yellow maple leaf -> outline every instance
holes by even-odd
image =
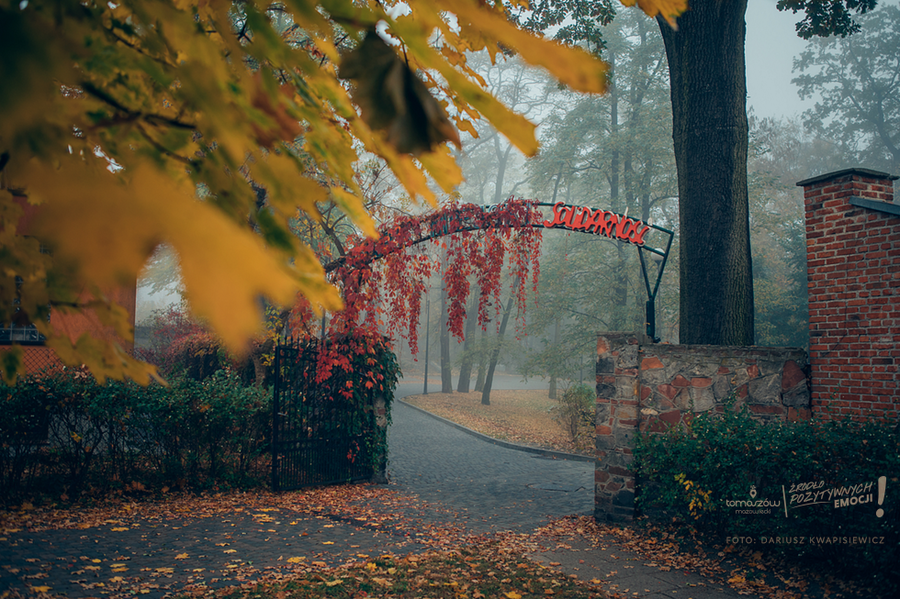
[[[592,93],[603,93],[606,88],[606,73],[609,67],[581,48],[565,45],[550,39],[541,38],[532,33],[516,27],[500,12],[479,9],[476,3],[459,0],[445,0],[444,5],[457,16],[461,24],[485,35],[493,37],[502,44],[515,49],[525,61],[533,65],[545,67],[561,82],[577,91]]]
[[[39,593],[48,593],[51,589],[51,587],[47,586],[34,586],[30,587],[31,591]]]
[[[114,527],[110,529],[111,531],[116,532],[128,531],[130,529],[126,527]]]
[[[623,5],[628,6],[634,6],[636,3],[644,13],[651,17],[662,16],[672,28],[677,30],[676,18],[688,9],[688,0],[620,0]]]
[[[343,581],[342,579],[338,579],[331,581],[327,581],[325,582],[326,586],[331,587],[335,586],[344,582]]]
[[[302,557],[292,557],[287,559],[288,563],[299,563],[305,560],[307,558],[300,556]]]
[[[521,599],[522,595],[514,591],[511,591],[503,594],[509,599]]]
[[[178,254],[186,292],[194,314],[207,320],[229,349],[240,352],[249,338],[260,329],[261,317],[258,300],[262,295],[282,305],[291,302],[298,290],[329,310],[339,309],[341,302],[336,290],[325,282],[322,267],[311,253],[297,255],[292,267],[268,249],[251,229],[239,225],[210,203],[197,200],[187,178],[139,165],[127,177],[115,175],[96,165],[86,165],[70,159],[57,169],[32,161],[23,176],[30,196],[46,203],[37,227],[45,237],[53,240],[60,256],[79,265],[84,278],[102,287],[133,281],[156,244],[166,240]],[[352,202],[344,195],[345,205]]]
[[[176,555],[175,559],[186,559],[189,557],[187,553],[183,553]]]

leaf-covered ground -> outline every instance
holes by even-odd
[[[560,404],[555,400],[549,399],[547,390],[491,390],[489,406],[481,404],[482,393],[435,393],[405,397],[403,401],[493,438],[529,446],[590,455],[575,446],[560,424],[554,420],[552,410]]]
[[[877,597],[872,593],[822,572],[779,562],[756,551],[693,536],[682,529],[599,524],[588,516],[562,518],[528,534],[504,532],[485,536],[471,534],[456,522],[455,513],[385,485],[346,485],[276,494],[262,490],[195,495],[168,493],[109,497],[101,500],[82,498],[79,504],[25,503],[0,512],[0,549],[23,533],[62,529],[77,530],[88,538],[140,538],[140,532],[159,527],[176,528],[197,520],[245,523],[275,535],[277,529],[314,521],[324,536],[309,548],[298,541],[288,550],[273,543],[248,547],[215,543],[228,562],[217,563],[214,573],[208,564],[195,563],[198,546],[170,547],[167,562],[138,565],[139,556],[128,562],[91,554],[87,545],[77,563],[48,566],[16,591],[0,591],[0,599],[55,596],[54,570],[61,568],[56,582],[79,576],[87,579],[84,596],[123,597],[223,596],[237,599],[323,597],[352,598],[373,597],[390,598],[502,599],[632,597],[645,590],[621,587],[617,576],[637,564],[658,572],[681,571],[695,573],[739,593],[775,599]],[[566,449],[563,435],[547,410],[556,403],[543,397],[545,392],[492,392],[492,407],[481,407],[479,394],[428,395],[431,405],[444,404],[444,416],[467,426],[515,442]],[[34,563],[10,563],[3,558],[0,567],[18,578]],[[353,549],[338,551],[340,528],[355,532]],[[600,552],[632,557],[593,567]],[[448,399],[463,406],[454,412],[447,407]]]
[[[72,578],[84,579],[75,596],[134,597],[188,596],[265,597],[284,599],[291,597],[498,598],[512,599],[542,597],[580,598],[607,597],[599,580],[582,580],[528,559],[526,555],[546,549],[539,534],[498,533],[477,536],[454,524],[454,513],[387,487],[366,484],[337,486],[287,493],[235,492],[200,495],[168,494],[141,500],[122,497],[78,505],[22,505],[0,513],[0,542],[13,542],[18,533],[73,529],[85,533],[81,559],[56,565],[51,558],[30,558],[21,564],[0,560],[0,567],[18,578],[30,567],[40,566],[38,575],[29,575],[25,588],[0,592],[4,599],[57,596],[60,580]],[[186,542],[184,547],[168,547],[168,561],[147,567],[139,556],[113,558],[92,553],[93,539],[110,535],[122,545],[130,545],[156,523],[173,529],[202,520],[246,523],[241,526],[271,527],[272,538],[279,523],[300,524],[311,517],[318,521],[317,528],[336,534],[349,523],[356,530],[357,548],[341,554],[335,542],[318,540],[309,545],[296,536],[291,552],[275,542],[250,548],[228,543],[215,543],[227,556],[227,565],[199,561],[200,545]]]
[[[132,536],[155,521],[174,528],[202,519],[238,520],[241,514],[251,516],[255,525],[273,527],[277,518],[294,525],[290,518],[318,518],[323,530],[337,530],[338,523],[351,523],[361,542],[364,530],[378,533],[386,540],[400,540],[399,547],[390,553],[363,546],[341,555],[329,549],[335,544],[325,540],[312,552],[296,546],[291,554],[273,545],[270,560],[255,561],[230,547],[219,548],[228,555],[228,565],[216,572],[200,572],[195,562],[197,547],[169,548],[170,560],[146,572],[130,559],[114,564],[115,559],[89,559],[91,541],[85,541],[82,575],[63,564],[62,577],[90,576],[89,597],[225,596],[233,599],[322,597],[351,598],[373,597],[406,599],[431,597],[448,599],[613,598],[634,597],[636,590],[618,585],[617,570],[626,573],[635,563],[663,572],[674,570],[696,573],[740,593],[774,599],[877,597],[872,593],[822,572],[799,568],[732,545],[719,546],[672,529],[599,524],[587,516],[558,519],[532,533],[497,533],[485,536],[471,534],[454,523],[454,514],[385,486],[347,485],[289,493],[233,492],[197,496],[172,494],[142,499],[113,498],[91,505],[22,505],[0,512],[0,542],[22,530],[76,529],[88,535]],[[0,591],[4,599],[57,596],[49,567],[24,590]],[[589,568],[598,552],[612,549],[615,554],[634,556],[603,573]],[[573,568],[563,571],[557,561],[540,563],[528,556],[554,554],[575,559]],[[5,570],[25,568],[33,564],[9,564],[5,558],[0,565]],[[266,546],[255,547],[256,559],[266,557]]]

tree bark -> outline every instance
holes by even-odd
[[[445,282],[441,289],[441,297],[440,360],[442,387],[442,393],[453,393],[451,362],[450,353],[450,333],[448,323],[448,292]]]
[[[678,178],[680,225],[680,342],[685,344],[750,345],[754,342],[754,314],[749,232],[747,175],[748,123],[746,112],[745,25],[746,0],[692,0],[690,9],[678,18],[678,31],[673,30],[662,20],[658,20],[666,50],[670,74],[673,117],[673,137]]]
[[[485,378],[484,385],[482,389],[482,396],[481,405],[490,405],[490,393],[492,386],[492,380],[499,357],[501,346],[510,315],[515,299],[515,295],[512,291],[502,318],[496,341],[496,345],[491,352],[490,360]],[[514,290],[518,286],[518,282],[513,285]]]
[[[474,392],[482,392],[484,386],[486,366],[486,362],[484,350],[487,339],[486,331],[482,330],[480,343],[481,345],[478,355],[478,368]]]
[[[461,363],[457,391],[460,393],[468,393],[470,388],[473,360],[471,355],[468,351],[471,347],[476,330],[477,320],[477,311],[479,291],[476,287],[475,293],[473,293],[473,301],[466,318],[466,324],[464,332],[463,358]]]

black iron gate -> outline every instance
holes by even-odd
[[[383,432],[377,429],[372,397],[366,397],[362,406],[359,399],[348,398],[340,392],[351,378],[337,368],[325,382],[316,383],[318,350],[315,344],[296,342],[276,346],[274,368],[272,485],[275,491],[286,491],[314,485],[322,485],[370,479],[374,477],[375,471],[372,440]]]

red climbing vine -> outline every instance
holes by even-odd
[[[515,282],[512,291],[519,305],[518,321],[524,326],[524,309],[528,286],[537,287],[541,233],[541,213],[528,201],[511,198],[504,203],[487,208],[470,204],[451,205],[424,215],[399,217],[384,226],[378,240],[356,236],[345,241],[346,255],[324,266],[332,280],[342,291],[345,307],[330,320],[328,335],[342,336],[361,329],[374,332],[387,330],[393,337],[395,333],[407,340],[414,354],[418,351],[418,330],[422,298],[432,274],[440,274],[448,299],[447,323],[452,334],[461,340],[467,315],[467,302],[473,287],[479,292],[477,307],[478,324],[484,328],[491,322],[498,323],[501,310],[502,276],[504,265],[508,267]],[[291,323],[292,331],[302,335],[313,315],[308,304],[301,299],[293,309]],[[444,259],[429,254],[421,244],[436,239]]]

